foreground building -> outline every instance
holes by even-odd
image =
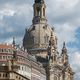
[[[35,58],[27,53],[25,49],[25,52],[22,48],[18,47],[15,47],[14,44],[10,45],[6,44],[0,44],[0,80],[39,80],[37,79],[41,80],[39,79],[44,80],[46,80],[46,73],[42,65],[40,64],[42,63],[37,62]]]
[[[45,13],[46,15],[45,9],[46,11],[46,6],[44,0],[35,0],[33,7],[34,11],[34,17],[33,15],[32,25],[31,25],[28,30],[27,28],[23,39],[23,48],[16,46],[15,41],[13,38],[13,43],[12,45],[4,44],[0,44],[0,80],[73,80],[73,74],[74,74],[70,66],[68,59],[67,50],[64,41],[63,44],[62,53],[59,53],[57,49],[57,39],[56,35],[54,31],[54,28],[50,28],[52,27],[48,25],[46,17]]]

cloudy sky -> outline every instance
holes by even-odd
[[[75,72],[75,80],[80,80],[80,0],[45,0],[46,2],[47,7],[46,12],[46,16],[48,20],[48,23],[53,27],[55,27],[55,31],[57,35],[58,39],[58,46],[60,50],[62,48],[62,44],[65,40],[68,49],[68,53],[70,61],[72,67]],[[16,38],[16,41],[18,44],[23,42],[22,41],[25,31],[25,28],[29,27],[30,24],[31,26],[33,15],[33,6],[32,8],[34,1],[35,0],[0,0],[0,43],[11,43],[12,41],[13,36],[17,37]]]

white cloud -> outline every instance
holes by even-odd
[[[6,31],[9,32],[13,32],[14,31],[13,27],[6,27]]]
[[[80,7],[79,2],[80,4],[80,1],[78,0],[73,1],[75,0],[50,0],[48,1],[47,2],[47,8],[48,6],[47,11],[48,17],[50,21],[51,24],[54,25],[55,29],[57,33],[58,39],[59,48],[61,48],[61,46],[64,40],[66,43],[71,42],[77,42],[76,34],[76,30],[80,27],[80,14],[79,16],[80,12],[80,9],[77,7]]]
[[[16,13],[12,10],[8,9],[3,9],[5,10],[0,11],[1,14],[7,16],[12,16]]]
[[[76,1],[72,0],[49,0],[47,3],[47,8],[48,6],[47,11],[48,17],[50,21],[51,24],[54,25],[55,29],[57,33],[58,40],[59,50],[60,51],[63,41],[67,42],[66,43],[66,44],[70,42],[73,43],[77,43],[76,31],[80,26],[80,4],[79,6],[80,2],[79,0],[74,0]],[[69,57],[71,65],[75,73],[75,80],[80,80],[79,77],[80,79],[79,74],[80,76],[80,51],[77,49],[78,45],[77,47],[76,44],[74,48],[70,47],[68,47]]]
[[[3,9],[5,10],[0,10],[0,21],[3,20],[4,16],[14,16],[15,12],[15,11],[8,9]]]
[[[55,31],[57,34],[58,40],[58,44],[59,52],[60,50],[62,47],[61,47],[64,41],[66,42],[66,44],[70,42],[72,43],[73,41],[74,43],[77,42],[76,34],[75,30],[76,32],[77,27],[73,27],[75,26],[69,23],[65,23],[63,24],[55,24],[56,27],[55,28],[56,31]],[[72,48],[72,50],[73,50],[73,49]]]
[[[76,68],[78,65],[79,69],[77,67],[77,70],[80,70],[80,52],[74,52],[76,53],[72,54],[73,55],[72,58],[73,58],[72,65],[76,65]]]
[[[4,16],[14,16],[16,12],[14,11],[13,6],[6,3],[7,4],[2,5],[4,6],[0,8],[0,19],[3,19]]]
[[[71,65],[73,69],[74,73],[75,72],[74,76],[74,80],[80,80],[80,51],[76,51],[74,52],[70,55]]]
[[[79,1],[80,0],[73,1],[75,0],[56,0],[57,4],[58,2],[59,7],[62,6],[64,8],[70,8],[68,9],[75,7],[73,6],[77,6],[76,5]]]
[[[32,11],[32,6],[29,4],[23,4],[25,5],[20,6],[22,5],[17,6],[17,9],[15,9],[19,17],[20,16],[26,16],[24,17],[32,15],[31,13]]]
[[[12,44],[13,38],[9,37],[10,38],[6,39],[4,43]]]
[[[11,35],[9,38],[4,41],[4,43],[11,44],[12,44],[14,35],[13,38]],[[17,40],[15,36],[15,41],[18,46],[18,44],[22,45],[22,40],[21,42],[22,38],[23,37],[18,37],[18,38]]]
[[[49,19],[48,20],[52,25],[54,24],[57,35],[58,35],[58,38],[59,50],[61,47],[64,40],[66,43],[72,42],[75,42],[76,44],[77,40],[75,34],[76,36],[76,29],[78,29],[80,25],[80,0],[45,0],[47,4],[47,12],[46,16],[47,15]],[[14,17],[14,20],[16,24],[20,24],[22,26],[21,27],[25,28],[26,27],[22,24],[24,23],[26,24],[27,22],[31,22],[32,16],[33,14],[32,9],[32,7],[33,9],[32,4],[28,3],[28,0],[26,3],[21,0],[23,2],[19,4],[20,0],[19,1],[17,0],[18,1],[16,4],[16,1],[12,1],[15,3],[13,5],[10,0],[10,4],[9,2],[3,3],[3,5],[4,6],[0,7],[0,28],[3,35],[4,33],[4,27],[6,31],[11,33],[11,32],[15,31],[12,29],[15,28],[15,30],[21,31],[22,30],[19,30],[23,28],[20,28],[20,26],[14,27],[13,24],[14,26],[13,21],[13,19],[11,19],[12,21],[12,23],[8,23],[6,20],[6,24],[3,19],[3,21],[1,20],[5,17],[4,16],[10,17],[8,16]],[[74,70],[78,72],[78,70],[80,66],[80,61],[79,63],[80,58],[80,55],[79,50],[78,52],[77,50],[78,49],[70,48],[69,48],[71,53],[72,53],[70,57],[72,58],[71,61],[70,61],[74,69]],[[9,38],[4,41],[5,42],[11,43],[12,42],[12,38]],[[23,36],[22,35],[22,38],[20,37],[21,38],[17,37],[20,39],[17,39],[18,42],[22,40]],[[21,19],[21,20],[19,23],[18,21]],[[28,24],[26,25],[30,25],[32,24]],[[13,35],[9,37],[15,36]],[[18,17],[19,19],[17,22]],[[17,29],[18,27],[19,29]],[[75,51],[76,51],[77,51],[76,53]]]
[[[74,9],[79,2],[79,0],[74,0],[76,1],[72,0],[50,0],[46,3],[50,6],[48,6],[49,10],[48,8],[49,12],[50,12],[54,11],[53,15],[57,15],[55,16],[60,15],[58,16],[62,15],[70,13],[71,13],[76,9]]]

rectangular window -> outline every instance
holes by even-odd
[[[6,56],[3,56],[3,59],[6,59]]]
[[[0,59],[2,59],[2,56],[0,56]]]
[[[1,78],[1,73],[0,76]]]

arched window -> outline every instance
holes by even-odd
[[[43,16],[45,16],[45,9],[43,7]]]
[[[57,76],[54,76],[54,80],[58,80]]]
[[[40,9],[41,8],[37,7],[37,16],[40,16]]]

